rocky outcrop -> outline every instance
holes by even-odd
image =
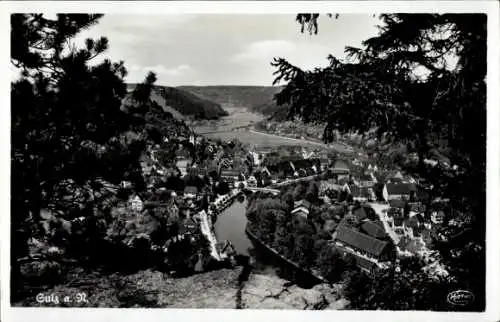
[[[310,289],[304,289],[291,284],[287,281],[271,275],[252,274],[242,290],[242,302],[245,308],[260,309],[303,309],[310,310],[333,309],[343,309],[347,303],[340,297],[340,286],[332,287],[325,284],[317,285]]]
[[[69,294],[85,294],[86,301],[82,302],[62,303],[37,303],[36,294],[22,302],[14,304],[14,306],[75,306],[98,307],[146,307],[179,308],[276,309],[342,309],[347,303],[340,297],[341,293],[339,287],[331,287],[324,284],[318,285],[311,289],[303,289],[273,275],[266,275],[255,273],[242,273],[242,267],[235,269],[224,269],[191,276],[186,278],[173,278],[160,272],[149,270],[126,276],[115,274],[102,277],[95,275],[84,276],[81,272],[75,276],[74,282],[70,282],[47,290],[42,293],[59,295],[61,298]]]

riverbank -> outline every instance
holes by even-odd
[[[282,255],[276,250],[259,240],[247,227],[245,230],[245,232],[250,238],[253,242],[258,244],[272,254],[293,267],[302,273],[308,275],[317,281],[317,283],[323,283],[330,284],[327,280],[321,276],[316,272],[309,271],[301,267],[296,263],[288,259]]]
[[[43,293],[57,295],[60,299],[69,294],[86,294],[86,301],[69,303],[45,304],[37,302],[36,297],[30,298],[22,302],[14,303],[13,306],[55,307],[67,306],[76,307],[105,307],[112,308],[127,307],[158,308],[219,308],[234,309],[238,307],[248,309],[343,309],[348,303],[340,297],[338,290],[323,284],[310,289],[303,289],[275,276],[250,272],[246,280],[239,280],[244,268],[239,267],[234,269],[225,269],[199,274],[184,278],[174,278],[157,271],[148,270],[125,276],[117,274],[105,276],[98,276],[94,274],[81,274],[74,282],[48,289]]]

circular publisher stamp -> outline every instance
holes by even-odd
[[[81,292],[71,295],[67,295],[63,296],[58,294],[52,293],[41,293],[37,294],[36,299],[37,302],[43,304],[53,304],[57,305],[64,304],[69,304],[88,303],[88,298],[86,292]]]
[[[474,299],[474,297],[473,293],[467,290],[455,290],[457,291],[450,292],[447,297],[447,302],[453,305],[458,306],[466,306],[472,303]]]

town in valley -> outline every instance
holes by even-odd
[[[231,15],[153,18],[144,23],[111,15],[65,14],[13,14],[11,18],[12,64],[20,71],[11,88],[12,113],[11,302],[13,306],[85,307],[386,310],[484,311],[486,95],[486,14],[385,14],[380,16],[299,14],[295,16],[242,15],[237,28]],[[347,58],[323,57],[323,48],[332,48],[337,25],[368,30],[355,41],[343,43]],[[83,39],[80,47],[67,45],[85,31],[109,36],[109,48],[127,49],[107,55],[108,38]],[[255,82],[262,64],[264,84],[276,79],[272,85],[211,85],[226,79]],[[183,43],[174,47],[155,36],[171,23],[174,33],[160,32]],[[153,62],[159,60],[193,59],[170,70]],[[289,40],[267,40],[266,26],[276,26],[274,32]],[[121,29],[126,19],[137,29],[137,35],[125,35]],[[200,55],[205,49],[214,56],[201,67]],[[244,34],[253,32],[259,41],[244,43]],[[426,77],[414,74],[416,63],[428,72]],[[315,49],[324,65],[315,68]],[[454,54],[454,64],[440,60]],[[213,30],[205,40],[200,29]],[[127,48],[137,38],[137,49]],[[163,45],[160,50],[141,50]],[[435,33],[449,37],[436,40]],[[310,61],[303,58],[311,49]],[[94,58],[107,57],[98,63]]]

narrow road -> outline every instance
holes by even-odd
[[[327,144],[315,141],[314,141],[303,139],[290,138],[290,137],[273,134],[271,134],[264,132],[263,132],[250,129],[248,131],[255,134],[265,135],[270,137],[274,137],[287,140],[305,143],[309,143],[315,145],[327,148],[332,148],[340,152],[343,152],[352,151],[352,148],[340,143],[333,143]]]
[[[384,215],[383,211],[389,209],[389,205],[376,203],[369,203],[369,206],[373,209],[380,219],[384,226],[384,228],[387,233],[391,238],[395,244],[396,246],[399,242],[399,238],[390,226],[386,219],[385,215]]]
[[[290,140],[291,141],[304,142],[313,144],[324,147],[328,147],[326,144],[318,142],[306,140],[299,139],[282,136],[274,134],[270,134],[265,132],[258,131],[249,129],[249,132],[256,134],[264,135],[268,136],[273,137]]]

